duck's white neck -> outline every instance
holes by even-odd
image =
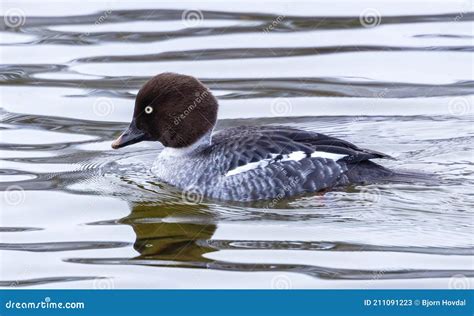
[[[211,143],[211,138],[212,130],[208,132],[194,143],[193,144],[186,147],[179,148],[165,147],[161,153],[160,152],[160,156],[175,157],[185,156],[209,146]]]

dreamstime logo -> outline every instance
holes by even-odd
[[[18,185],[13,185],[6,188],[4,199],[5,198],[6,205],[16,206],[21,204],[25,201],[26,197],[26,195],[22,187]]]
[[[114,280],[109,278],[95,278],[93,282],[93,288],[96,289],[114,289],[115,287]]]
[[[342,206],[346,203],[348,202],[347,195],[345,192],[337,191],[330,191],[322,195],[322,197],[324,201],[324,203],[332,203],[337,207]]]
[[[365,119],[365,117],[363,116],[355,116],[353,117],[352,117],[350,122],[348,123],[351,124],[355,124]]]
[[[272,278],[271,285],[273,290],[274,289],[291,289],[292,287],[292,283],[290,278],[286,275],[285,275],[281,274],[283,275],[278,275]]]
[[[265,28],[263,28],[263,31],[266,33],[268,33],[277,27],[285,18],[285,16],[281,15],[280,15],[272,21],[270,25],[269,25]]]
[[[14,287],[22,286],[21,285],[21,279],[25,277],[27,277],[30,272],[30,268],[29,267],[25,267],[21,272],[17,274],[17,279],[10,282],[9,286]]]
[[[375,188],[373,188],[363,187],[360,191],[361,200],[365,203],[371,205],[380,202],[381,197],[381,193],[379,189]]]
[[[203,23],[204,19],[203,13],[199,10],[184,10],[182,14],[181,19],[183,23],[186,27],[195,27],[199,26]]]
[[[93,111],[97,116],[104,117],[110,115],[114,110],[114,105],[111,99],[103,97],[97,99],[94,103],[93,107]]]
[[[292,111],[292,105],[290,101],[288,99],[284,98],[277,98],[272,101],[271,108],[271,113],[276,116],[285,116],[291,113]]]
[[[24,25],[26,21],[26,15],[24,11],[18,8],[10,8],[12,9],[7,10],[4,16],[4,20],[5,24],[6,25],[11,28],[16,28]]]
[[[454,19],[455,22],[460,22],[464,18],[465,14],[469,12],[473,6],[474,5],[472,1],[473,0],[466,0],[463,5],[463,10],[458,13]]]
[[[12,281],[9,285],[9,286],[14,287],[18,287],[20,285],[20,281],[19,280],[16,280]]]
[[[448,107],[450,114],[458,116],[467,114],[467,113],[471,112],[471,105],[466,97],[456,97],[449,102],[449,106]]]
[[[377,92],[373,92],[375,93],[373,94],[375,98],[385,98],[389,91],[389,89],[388,88],[384,88],[383,90]]]
[[[372,274],[372,278],[373,280],[377,280],[382,279],[386,271],[384,270],[377,271],[379,270],[375,271],[373,271]]]
[[[195,92],[195,99],[194,99],[192,104],[191,104],[182,112],[178,114],[174,117],[174,125],[178,125],[182,122],[183,122],[186,117],[196,108],[203,102],[205,98],[209,97],[209,91],[207,90],[203,90],[205,91],[199,92],[200,91]]]
[[[380,24],[382,19],[381,15],[379,11],[373,8],[368,8],[364,10],[363,10],[359,16],[359,20],[362,26],[368,28],[372,28],[376,27]]]
[[[464,275],[460,274],[455,274],[457,275],[453,275],[449,280],[449,289],[463,290],[464,289],[470,289],[470,282],[468,278]]]
[[[106,10],[108,11],[104,11],[102,15],[101,15],[95,20],[94,25],[99,25],[105,22],[109,17],[112,13],[114,11],[110,10]],[[90,34],[91,33],[87,32],[85,33],[84,33],[79,36],[81,39],[90,35]]]
[[[187,188],[182,192],[182,199],[184,203],[191,204],[200,204],[203,200],[204,195],[202,191],[199,187],[193,186],[191,186]]]
[[[301,183],[301,181],[310,173],[308,172],[303,170],[302,173],[301,178],[297,176],[293,177],[287,177],[287,172],[287,171],[282,168],[281,167],[281,171],[278,173],[285,175],[288,179],[289,180],[283,187],[283,192],[281,192],[271,200],[268,204],[266,208],[272,208],[276,206],[282,199],[284,199],[288,192],[291,192],[297,185]]]

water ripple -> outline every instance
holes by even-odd
[[[69,258],[64,260],[64,262],[85,264],[112,265],[134,265],[154,267],[164,267],[187,268],[208,269],[222,271],[261,272],[290,272],[303,274],[317,278],[335,280],[398,280],[409,279],[432,278],[448,278],[458,274],[467,277],[474,277],[474,271],[470,270],[431,270],[409,269],[395,270],[391,269],[383,270],[369,270],[345,269],[308,265],[286,264],[256,264],[234,263],[222,261],[206,262],[195,262],[191,261],[181,262],[177,262],[169,260],[154,260],[138,259],[116,258]]]
[[[81,276],[66,276],[62,277],[56,277],[38,278],[30,279],[12,280],[8,280],[0,281],[0,287],[20,287],[35,286],[48,284],[55,283],[69,282],[86,281],[91,280],[106,279],[103,277]]]
[[[94,241],[90,241],[84,242],[76,241],[74,242],[54,242],[32,243],[0,243],[0,250],[28,251],[31,252],[44,252],[67,251],[72,251],[94,249],[102,249],[117,248],[126,247],[130,245],[130,243],[124,242],[116,242]]]

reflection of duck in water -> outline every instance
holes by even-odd
[[[211,218],[205,215],[203,207],[195,205],[134,204],[131,214],[121,219],[120,222],[131,226],[136,234],[136,240],[133,248],[141,254],[135,260],[154,260],[163,261],[194,262],[196,263],[209,261],[202,255],[217,250],[206,245],[206,243],[212,236],[216,229],[216,225],[212,223]]]
[[[379,270],[366,270],[325,267],[301,264],[249,263],[215,260],[204,257],[209,253],[224,249],[230,250],[247,249],[271,251],[288,250],[323,251],[346,251],[350,252],[365,251],[371,251],[382,252],[387,251],[431,253],[436,253],[439,249],[422,248],[415,250],[409,247],[390,247],[326,242],[266,240],[211,240],[217,226],[206,206],[187,204],[170,204],[134,203],[130,214],[118,221],[123,224],[130,225],[137,236],[133,247],[140,255],[130,258],[107,258],[71,259],[67,261],[75,262],[105,264],[121,264],[166,267],[195,268],[241,272],[287,272],[300,273],[325,279],[368,280],[381,279],[443,278],[458,274],[473,276],[474,272],[467,270],[395,270],[385,271],[381,274]],[[459,254],[472,254],[472,249],[464,253],[462,250]],[[261,286],[266,287],[271,286],[271,282]]]
[[[171,73],[163,73],[153,78],[142,87],[137,95],[133,117],[129,127],[111,146],[116,149],[142,141],[160,141],[165,147],[153,165],[153,172],[162,181],[188,191],[196,190],[203,195],[222,200],[245,201],[265,200],[292,196],[352,184],[374,182],[384,179],[392,179],[395,173],[370,161],[376,158],[391,158],[385,154],[370,150],[360,148],[346,141],[318,133],[282,126],[246,126],[231,128],[212,134],[217,118],[218,102],[209,90],[199,81],[193,77]]]

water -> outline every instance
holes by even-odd
[[[17,19],[2,19],[1,48],[1,173],[2,203],[0,232],[1,286],[63,288],[463,288],[473,287],[473,215],[474,211],[473,106],[473,1],[419,2],[306,2],[287,4],[280,2],[245,2],[185,4],[167,3],[120,3],[111,8],[97,2],[54,2],[40,6],[34,2],[4,2],[2,12],[9,18],[17,14]],[[161,146],[147,142],[113,152],[109,144],[130,121],[135,93],[149,77],[168,70],[196,76],[210,87],[221,103],[218,129],[240,125],[284,124],[329,134],[396,157],[396,161],[380,162],[389,167],[435,173],[438,184],[389,184],[352,187],[280,201],[268,209],[268,201],[250,204],[226,203],[193,197],[153,179],[149,169]]]

